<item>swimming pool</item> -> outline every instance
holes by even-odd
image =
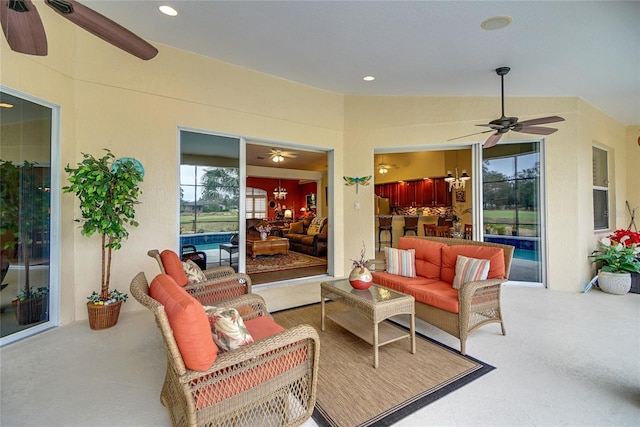
[[[188,245],[195,245],[198,250],[205,250],[218,249],[221,242],[222,243],[229,243],[235,233],[231,232],[215,232],[213,233],[205,233],[182,235],[180,238],[181,246]]]
[[[539,261],[539,238],[531,237],[509,236],[505,236],[485,235],[483,239],[487,242],[491,242],[510,245],[515,247],[514,258],[532,261]]]

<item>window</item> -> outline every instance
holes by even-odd
[[[605,230],[609,228],[609,212],[608,207],[609,203],[608,172],[608,151],[596,147],[592,147],[593,198],[594,224],[594,230]]]
[[[247,187],[246,192],[246,218],[266,218],[267,194],[266,190],[255,188]]]
[[[239,177],[238,168],[201,166],[182,164],[180,168],[180,222],[181,234],[205,233],[235,230],[239,204]]]

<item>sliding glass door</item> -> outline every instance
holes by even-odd
[[[510,276],[511,281],[540,285],[544,283],[545,262],[544,221],[543,177],[544,165],[540,142],[526,142],[524,143],[502,143],[492,148],[483,150],[482,172],[483,176],[482,186],[484,241],[509,244],[516,248]]]
[[[57,176],[52,180],[52,138],[57,121],[57,110],[25,95],[4,88],[0,93],[0,282],[0,342],[4,344],[27,336],[51,326],[56,319],[57,305],[52,304],[58,296],[53,294],[51,275],[52,257],[52,211],[52,194],[57,195]]]

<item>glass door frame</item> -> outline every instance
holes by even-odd
[[[539,143],[539,148],[538,152],[540,165],[539,187],[537,203],[539,218],[539,243],[538,248],[539,252],[540,272],[541,282],[509,281],[508,284],[526,287],[537,287],[546,288],[547,278],[547,219],[546,196],[546,177],[545,140],[542,138],[538,140],[529,140],[501,141],[500,144],[508,144]],[[482,164],[484,159],[483,154],[482,144],[473,144],[472,151],[473,176],[479,178],[473,180],[472,194],[473,200],[473,208],[474,240],[484,241],[483,196]]]
[[[60,219],[61,187],[60,130],[61,106],[51,102],[0,84],[0,91],[15,97],[21,98],[29,102],[40,105],[51,110],[50,161],[50,220],[49,243],[49,286],[48,309],[49,315],[48,320],[28,328],[0,338],[0,347],[50,329],[59,325],[60,303]]]

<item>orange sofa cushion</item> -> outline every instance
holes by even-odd
[[[405,292],[406,293],[413,296],[416,301],[454,313],[459,313],[459,305],[458,290],[454,289],[451,284],[443,281],[435,281],[427,285],[410,285],[406,287]]]
[[[150,296],[164,306],[176,342],[186,367],[192,370],[203,371],[208,370],[217,358],[218,349],[213,340],[210,325],[202,305],[177,284],[169,275],[161,274],[153,279],[150,286]]]
[[[434,280],[419,276],[413,278],[392,274],[385,272],[371,272],[373,278],[373,282],[379,285],[401,292],[406,293],[406,287],[410,285],[426,285],[433,282]]]
[[[489,279],[505,277],[505,272],[504,253],[502,248],[489,247],[483,246],[461,245],[456,245],[452,246],[446,246],[442,248],[441,280],[452,284],[455,276],[455,269],[458,255],[462,255],[469,258],[486,259],[490,260],[490,267],[487,278]]]
[[[166,273],[167,274],[172,277],[177,284],[184,287],[188,284],[188,279],[183,267],[182,262],[178,256],[173,250],[166,250],[162,251],[160,255],[162,263]]]
[[[416,250],[415,257],[416,274],[424,278],[437,280],[441,279],[442,248],[448,246],[442,243],[421,239],[403,237],[399,239],[398,249],[408,249],[412,248]],[[451,282],[454,281],[452,277]]]

